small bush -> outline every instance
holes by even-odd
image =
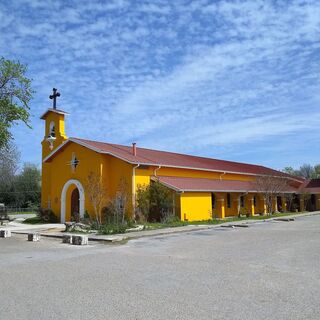
[[[59,222],[57,217],[51,209],[46,209],[40,208],[37,214],[37,215],[41,221],[48,223],[55,223]]]
[[[162,215],[161,223],[166,224],[173,224],[179,222],[181,222],[178,216],[177,216],[171,212],[169,211],[165,211],[167,212],[163,212]]]
[[[239,218],[243,216],[247,216],[248,218],[249,214],[249,213],[245,207],[241,207],[239,213]]]
[[[100,225],[99,233],[102,234],[106,235],[113,234],[121,233],[125,233],[127,228],[127,225],[121,224],[106,224],[101,226]]]
[[[136,205],[136,216],[142,221],[155,222],[159,222],[166,218],[163,216],[168,212],[173,212],[173,205],[172,201],[173,197],[172,191],[157,181],[153,181],[148,185],[138,186],[136,197],[137,202]]]
[[[42,224],[43,222],[43,221],[40,217],[36,216],[37,217],[28,218],[23,221],[23,223],[28,224]]]

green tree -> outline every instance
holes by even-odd
[[[15,205],[19,207],[36,207],[40,205],[41,185],[41,174],[39,169],[35,164],[25,163],[21,173],[16,176],[14,183],[15,201]]]
[[[0,203],[10,204],[15,202],[14,183],[16,177],[16,173],[18,169],[20,155],[16,147],[13,143],[9,143],[7,147],[0,149]]]
[[[296,176],[299,174],[293,167],[289,166],[290,167],[285,167],[282,171],[286,173],[291,175]]]
[[[291,175],[303,177],[307,179],[309,179],[320,178],[320,164],[313,166],[310,164],[304,164],[297,170],[296,170],[290,166],[289,167],[285,167],[282,171]]]
[[[315,169],[312,165],[308,164],[303,164],[299,169],[298,171],[300,176],[301,176],[307,179],[311,179],[316,177]]]
[[[147,221],[161,221],[169,215],[173,215],[173,195],[171,190],[164,186],[158,181],[153,181],[147,186],[139,186],[137,192],[137,208],[138,214],[143,215]]]
[[[23,122],[30,127],[29,121],[30,113],[29,103],[32,98],[34,92],[31,88],[31,80],[26,77],[27,67],[18,61],[12,61],[1,57],[0,60],[0,150],[3,148],[8,146],[8,142],[12,139],[12,135],[10,131],[11,127],[19,121]]]
[[[320,164],[318,164],[314,166],[316,178],[320,178]]]

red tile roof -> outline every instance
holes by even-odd
[[[263,166],[243,163],[209,158],[195,156],[170,152],[149,149],[137,147],[137,153],[134,157],[132,150],[132,146],[127,146],[108,143],[88,140],[77,138],[69,138],[64,145],[60,146],[56,151],[60,148],[64,148],[67,143],[72,142],[77,143],[96,151],[102,153],[110,154],[131,163],[168,167],[173,167],[204,170],[211,171],[226,172],[257,175],[269,175],[290,177],[299,181],[303,181],[304,180],[298,177],[293,177],[282,172],[271,169]],[[54,156],[56,152],[55,151],[43,161],[50,161]]]
[[[301,192],[316,193],[320,193],[320,179],[311,179],[313,180],[308,180],[300,187]]]
[[[199,178],[172,177],[165,176],[158,176],[153,178],[153,180],[157,180],[168,187],[177,191],[192,192],[257,192],[257,188],[254,183],[255,182],[250,181],[228,180],[218,180]],[[297,192],[297,189],[290,187],[289,186],[287,192]]]

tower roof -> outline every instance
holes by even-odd
[[[40,117],[40,119],[45,120],[45,119],[50,112],[51,112],[64,115],[69,115],[69,113],[65,111],[58,109],[48,108],[46,112]]]

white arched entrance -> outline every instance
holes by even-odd
[[[74,185],[78,188],[79,192],[80,201],[79,206],[79,210],[80,218],[84,218],[85,206],[85,202],[84,189],[82,185],[78,180],[74,179],[70,179],[70,180],[66,182],[62,190],[61,197],[61,223],[65,223],[66,211],[66,196],[68,188],[72,185]]]

